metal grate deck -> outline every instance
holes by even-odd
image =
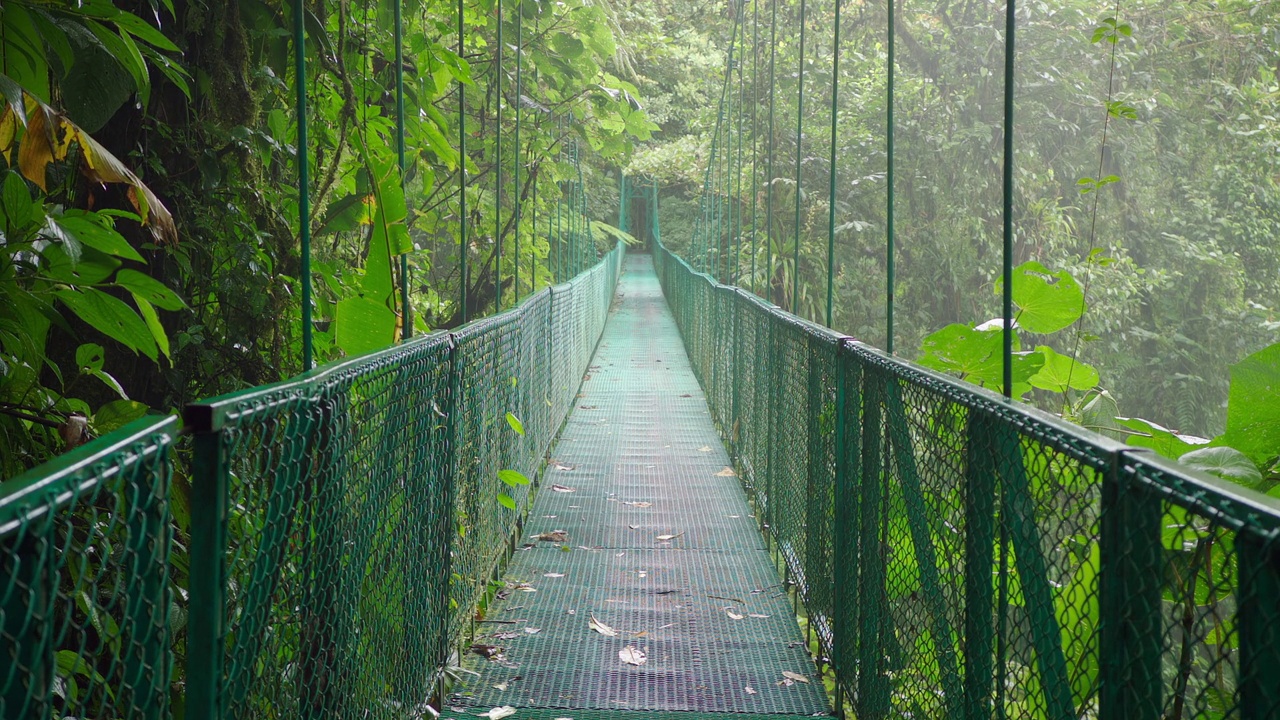
[[[628,255],[615,307],[544,476],[526,527],[525,547],[516,553],[507,569],[505,597],[491,607],[476,643],[503,648],[497,660],[470,654],[464,665],[479,674],[450,699],[449,717],[466,717],[503,705],[519,708],[513,720],[665,718],[691,720],[706,714],[732,714],[740,720],[774,720],[830,714],[828,704],[738,478],[724,472],[729,463],[647,255]],[[624,664],[618,653],[629,647],[645,652],[645,664]],[[611,638],[589,628],[592,616],[619,633]],[[562,530],[569,536],[565,542],[538,541],[537,535]],[[809,684],[784,681],[783,670],[810,677]]]

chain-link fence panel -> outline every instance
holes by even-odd
[[[169,501],[177,423],[175,418],[145,418],[92,441],[43,466],[0,484],[0,718],[55,720],[72,717],[161,719],[170,717],[169,700],[173,654],[171,625],[183,616],[173,587],[179,580],[170,564],[172,537]]]

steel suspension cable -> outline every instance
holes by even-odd
[[[296,109],[298,121],[297,143],[298,155],[299,224],[301,264],[300,268],[302,317],[302,364],[304,372],[313,368],[311,256],[308,137],[307,110],[304,5],[303,0],[293,0],[293,38],[295,55]]]
[[[502,80],[503,46],[503,0],[497,0],[496,5],[497,41],[496,46],[496,62],[494,72],[496,90],[495,95],[496,114],[495,129],[495,191],[494,195],[495,213],[494,219],[495,261],[495,305],[497,313],[502,311],[502,247],[503,243],[502,232],[502,131],[503,109]]]
[[[894,353],[894,311],[896,278],[895,277],[895,187],[896,179],[895,156],[895,79],[896,75],[895,20],[894,0],[886,0],[888,16],[886,114],[886,148],[887,164],[886,181],[887,185],[886,212],[886,352],[891,355]]]
[[[764,243],[766,252],[765,273],[765,299],[772,302],[774,273],[772,264],[773,208],[772,202],[774,179],[774,153],[776,78],[775,72],[777,48],[776,36],[777,22],[777,5],[779,0],[770,0],[771,7],[770,39],[768,136],[766,198],[766,214]]]
[[[831,128],[829,168],[830,177],[829,184],[829,222],[827,251],[826,326],[832,327],[833,303],[833,281],[837,168],[837,134],[840,45],[841,0],[835,0],[834,24],[832,88],[830,111],[830,122]]]
[[[407,191],[405,121],[404,67],[403,44],[403,0],[396,0],[394,7],[394,29],[395,59],[397,156],[402,194]],[[410,300],[410,291],[408,253],[400,253],[400,287],[402,318],[402,339],[407,339],[413,336],[413,318]]]
[[[802,133],[804,104],[806,0],[800,0],[799,17],[799,34],[798,97],[796,131],[796,157],[794,219],[794,252],[792,274],[793,286],[790,311],[799,315],[799,275],[800,241],[801,188],[802,152]]]
[[[1013,340],[1012,293],[1013,271],[1012,259],[1013,249],[1013,228],[1012,215],[1014,180],[1013,172],[1014,154],[1014,113],[1016,0],[1007,0],[1005,31],[1006,39],[1004,70],[1004,155],[1002,199],[1002,223],[1003,227],[1002,270],[1003,284],[1002,295],[1003,331],[1003,381],[1005,398],[1012,398],[1012,356]]]
[[[460,79],[458,83],[459,143],[459,238],[460,316],[462,323],[466,323],[468,319],[467,297],[468,292],[467,243],[466,163],[465,92],[465,85]],[[464,0],[457,0],[457,54],[460,60],[464,55]]]
[[[753,36],[752,47],[753,51],[752,74],[752,121],[751,126],[752,148],[752,172],[750,186],[752,208],[751,227],[751,292],[758,294],[757,279],[757,248],[758,226],[757,222],[758,176],[758,155],[759,143],[757,122],[758,118],[759,90],[759,0],[753,0]]]
[[[518,1],[516,7],[516,28],[517,36],[515,45],[516,65],[514,148],[515,159],[513,184],[515,195],[515,201],[513,231],[514,259],[514,276],[513,280],[514,302],[518,305],[520,297],[520,237],[523,197],[521,186],[521,173],[524,160],[524,155],[520,142],[520,137],[522,114],[522,26],[523,10]],[[534,276],[531,268],[530,276],[531,294]],[[534,210],[536,214],[536,194]],[[531,246],[534,244],[531,238]],[[536,183],[534,187],[536,193]]]
[[[734,205],[736,209],[734,228],[735,245],[732,284],[740,286],[741,267],[742,214],[743,216],[742,199],[743,135],[743,119],[746,101],[745,92],[744,63],[745,47],[745,16],[742,24],[742,50],[739,54],[738,61],[739,101],[737,119],[737,144],[736,167],[734,178],[736,189],[734,193]],[[745,14],[746,0],[742,0],[739,12]]]

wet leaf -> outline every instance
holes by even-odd
[[[575,492],[577,490],[574,488],[558,484],[553,484],[551,487],[552,490],[556,492],[569,493]]]
[[[598,620],[592,615],[590,618],[589,625],[590,629],[602,635],[610,637],[614,637],[619,634],[616,630]]]
[[[724,469],[714,475],[720,477],[736,477],[737,475],[735,471],[730,467],[726,466]]]
[[[535,540],[550,542],[567,542],[569,538],[568,533],[564,530],[552,530],[554,531],[544,532],[535,536]]]
[[[736,612],[729,607],[722,608],[728,617],[735,620],[739,620],[744,619],[745,616]]]
[[[788,671],[781,671],[784,677],[791,680],[808,684],[810,682],[809,678],[804,675]]]
[[[659,541],[669,541],[680,537],[685,534],[683,532],[673,534],[666,534],[657,536],[656,539]]]
[[[499,720],[516,714],[516,709],[510,706],[503,706],[493,708],[488,712],[480,715],[480,717],[486,717],[492,720]]]
[[[647,663],[647,657],[644,652],[634,647],[629,646],[619,651],[619,657],[624,663],[638,666]]]

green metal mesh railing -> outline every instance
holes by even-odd
[[[607,315],[625,251],[621,245],[570,282],[545,289],[506,313],[312,371],[291,380],[187,406],[184,422],[194,441],[189,463],[175,464],[176,417],[138,421],[0,487],[0,718],[186,718],[422,717],[456,641],[503,560],[529,501],[530,486],[509,487],[497,479],[501,469],[535,478],[572,402]],[[174,526],[187,538],[186,477],[190,477],[189,546],[171,554]],[[183,503],[170,503],[170,480],[176,469],[184,479]],[[504,508],[498,493],[509,493],[517,510]]]
[[[150,418],[133,422],[113,434],[72,451],[52,463],[0,484],[0,718],[159,718],[167,715],[170,686],[170,625],[180,620],[171,610],[170,517],[168,504],[176,419]]]
[[[790,315],[740,289],[720,285],[659,245],[654,251],[662,284],[717,422],[733,450],[740,473],[837,680],[837,689],[859,718],[1251,718],[1280,716],[1280,686],[1272,674],[1280,664],[1280,503],[1094,434],[969,384],[933,373]]]

